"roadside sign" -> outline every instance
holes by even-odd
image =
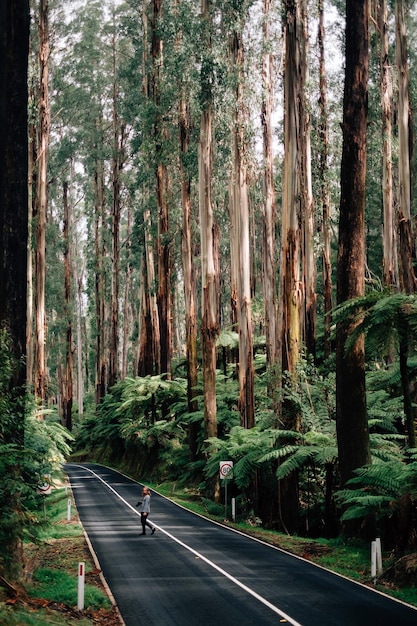
[[[37,487],[38,493],[45,496],[50,494],[52,489],[51,490],[51,485],[49,481],[49,477],[44,477],[44,481],[43,482],[39,482]]]
[[[221,461],[220,464],[220,478],[223,479],[228,478],[232,478],[233,468],[233,461]]]

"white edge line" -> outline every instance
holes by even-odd
[[[203,555],[186,544],[168,532],[158,526],[153,524],[161,532],[206,563],[227,578],[236,585],[245,591],[278,615],[294,626],[302,626],[301,624],[251,589]],[[127,502],[117,491],[102,478],[91,469],[82,465],[72,464],[78,467],[88,471],[96,477],[127,506],[137,515],[139,514],[132,505]],[[208,521],[212,521],[207,518],[200,516]],[[163,497],[162,494],[157,493]],[[171,502],[167,497],[166,499]],[[185,507],[181,507],[187,510]]]
[[[102,571],[100,563],[92,545],[88,535],[80,519],[79,518],[79,523],[82,529],[84,536],[86,542],[89,550],[94,562],[95,567],[99,572],[99,576],[106,593],[112,605],[116,610],[122,626],[126,626],[117,604],[109,586]],[[75,500],[71,484],[70,486],[74,502]]]

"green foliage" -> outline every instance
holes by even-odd
[[[34,586],[29,592],[32,596],[44,598],[51,601],[63,603],[74,607],[77,603],[78,583],[76,575],[72,576],[62,571],[42,567],[36,570],[33,576]],[[94,609],[98,609],[104,606],[108,606],[108,600],[101,590],[93,585],[85,584],[85,606]]]
[[[368,354],[375,356],[387,356],[394,350],[398,353],[400,340],[403,335],[417,330],[417,302],[414,294],[394,293],[373,290],[364,296],[356,298],[341,304],[332,313],[334,321],[341,324],[348,322],[355,321],[357,325],[350,334],[346,343],[346,351],[350,350],[359,336],[365,334]]]
[[[365,520],[371,516],[376,520],[378,527],[395,536],[394,547],[398,549],[415,549],[417,545],[417,540],[414,522],[417,500],[417,455],[413,449],[410,460],[405,458],[399,458],[384,462],[374,462],[371,466],[362,468],[355,472],[356,476],[348,482],[347,488],[337,492],[336,497],[339,504],[343,509],[342,521],[355,520]]]
[[[18,527],[23,535],[34,537],[43,521],[42,497],[37,491],[37,486],[54,475],[60,468],[70,450],[69,443],[72,439],[71,435],[58,423],[46,419],[40,422],[33,413],[26,418],[25,445],[22,449],[13,444],[3,444],[0,440],[0,542],[3,546],[7,545],[7,540]],[[9,494],[15,494],[15,501],[18,507],[10,507]],[[0,563],[7,559],[8,554],[4,551],[0,556]]]
[[[12,563],[16,561],[16,553],[17,547],[25,534],[33,535],[41,519],[42,505],[42,496],[37,493],[38,483],[44,483],[46,478],[58,471],[69,452],[72,437],[58,422],[51,412],[40,412],[33,407],[27,398],[24,419],[16,408],[15,391],[9,389],[13,365],[8,346],[7,337],[3,334],[0,338],[0,544],[3,548],[0,554],[0,564],[9,572]],[[20,431],[24,434],[21,441],[15,434]]]

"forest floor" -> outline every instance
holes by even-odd
[[[54,522],[57,537],[49,538],[40,542],[24,544],[25,570],[23,584],[18,587],[10,586],[0,575],[0,626],[70,626],[122,626],[123,622],[117,608],[111,603],[104,580],[96,566],[80,524],[75,505],[72,510],[71,521],[61,520]],[[77,608],[78,563],[85,562],[85,609],[80,612]],[[52,587],[54,600],[49,599]]]
[[[76,606],[66,602],[53,601],[37,596],[36,592],[38,584],[33,584],[32,574],[41,568],[48,568],[61,574],[73,575],[75,562],[85,562],[85,581],[86,585],[94,586],[101,592],[103,597],[107,596],[106,589],[100,576],[100,572],[96,569],[84,536],[59,539],[36,546],[31,545],[26,547],[25,552],[26,566],[24,587],[13,590],[0,587],[0,626],[47,626],[51,624],[62,626],[121,626],[123,622],[116,607],[108,601],[103,601],[104,606],[93,608],[86,607],[83,611],[78,611]]]

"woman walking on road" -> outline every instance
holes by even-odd
[[[146,525],[151,529],[151,534],[154,534],[156,528],[149,522],[148,517],[150,510],[150,499],[151,491],[146,487],[144,487],[142,492],[143,500],[138,502],[137,505],[138,507],[140,504],[140,509],[142,529],[142,535],[146,535]]]

